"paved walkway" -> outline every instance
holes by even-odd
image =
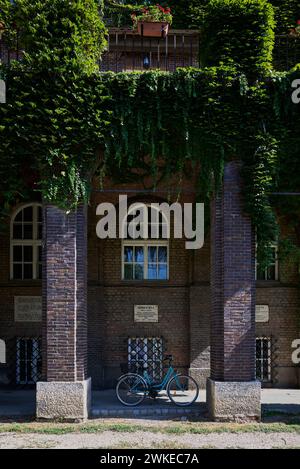
[[[205,391],[200,391],[197,401],[192,405],[186,408],[179,407],[170,402],[165,392],[160,393],[158,398],[154,399],[146,398],[142,404],[134,408],[129,408],[119,403],[114,390],[110,390],[106,391],[97,391],[93,393],[92,410],[92,416],[95,417],[132,417],[161,416],[170,418],[180,416],[189,416],[198,417],[202,415],[206,412],[205,395]]]
[[[181,415],[191,416],[202,415],[206,412],[206,407],[205,403],[206,399],[205,391],[200,391],[198,402],[189,408],[185,409],[178,408],[168,401],[167,397],[163,396],[155,401],[149,399],[145,400],[143,404],[137,408],[131,409],[126,408],[117,401],[114,390],[100,391],[93,392],[92,417],[136,417],[155,416],[159,417],[163,416],[170,417]],[[0,390],[0,417],[17,417],[34,416],[35,412],[35,391],[16,391]],[[278,412],[294,414],[300,414],[300,390],[272,389],[262,389],[262,408],[264,412]]]

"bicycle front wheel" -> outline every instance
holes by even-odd
[[[183,407],[188,406],[192,404],[197,400],[199,393],[199,389],[198,385],[195,380],[191,377],[186,375],[175,375],[169,382],[167,388],[167,393],[169,398],[172,402],[178,406],[182,406]]]
[[[125,406],[136,406],[140,404],[145,398],[147,391],[147,386],[145,380],[141,376],[137,374],[129,373],[120,378],[116,387],[116,392],[118,400]]]

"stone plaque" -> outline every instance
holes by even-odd
[[[135,305],[134,308],[134,321],[137,322],[145,322],[145,323],[149,322],[153,322],[157,323],[158,321],[158,305]]]
[[[42,296],[14,296],[14,316],[15,322],[42,322]]]
[[[256,305],[256,322],[258,323],[262,323],[269,322],[269,306],[267,305]]]

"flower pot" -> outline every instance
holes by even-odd
[[[166,37],[168,33],[169,29],[169,25],[168,23],[158,22],[146,22],[142,21],[144,22],[139,22],[137,23],[138,33],[143,36],[150,37]]]

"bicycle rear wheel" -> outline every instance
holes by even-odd
[[[199,393],[199,389],[198,385],[195,380],[191,377],[187,375],[175,375],[169,382],[167,388],[167,393],[170,400],[175,404],[182,407],[188,406],[192,404],[197,400]]]
[[[116,392],[118,400],[125,406],[136,406],[140,404],[145,398],[147,391],[147,386],[145,381],[139,374],[128,373],[120,378],[116,387]]]

